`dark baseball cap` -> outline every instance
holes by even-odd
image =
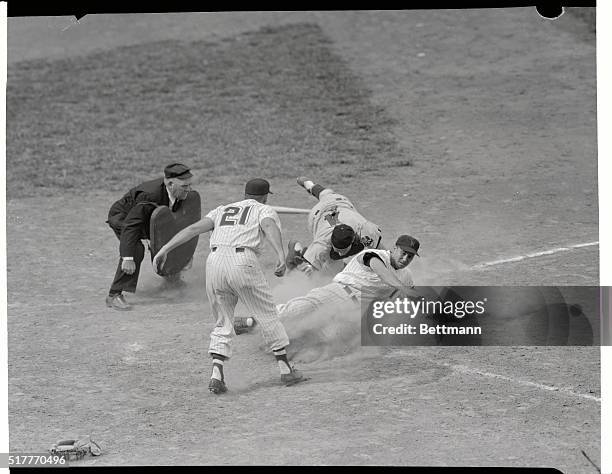
[[[193,176],[189,169],[186,165],[179,163],[174,163],[165,167],[164,172],[165,177],[168,178],[185,179],[189,178]]]
[[[419,256],[418,251],[420,244],[418,240],[408,235],[401,235],[396,242],[396,246],[404,250],[405,251]]]
[[[270,185],[268,181],[264,179],[259,178],[255,178],[248,181],[245,186],[245,194],[257,196],[265,195],[269,193],[274,194],[270,190]]]
[[[331,238],[331,242],[334,248],[342,250],[351,247],[353,242],[355,233],[353,229],[349,226],[345,224],[338,224],[333,229]]]

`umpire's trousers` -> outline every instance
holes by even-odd
[[[141,264],[144,258],[145,250],[144,245],[137,245],[135,251],[135,255],[133,256],[136,267],[135,271],[130,275],[126,274],[121,268],[122,260],[120,256],[114,279],[110,288],[109,294],[117,294],[123,291],[135,293],[140,272]],[[116,235],[119,240],[123,226],[123,219],[118,218],[121,216],[110,216],[107,222]]]

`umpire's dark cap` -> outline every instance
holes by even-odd
[[[189,169],[186,165],[179,163],[174,163],[167,166],[164,170],[164,174],[166,178],[187,179],[193,176]]]
[[[256,196],[260,196],[268,194],[274,194],[270,190],[270,184],[267,180],[259,178],[253,178],[248,181],[245,186],[245,194]]]
[[[345,224],[338,224],[333,229],[331,238],[331,242],[334,248],[342,250],[351,247],[353,242],[355,233],[353,229],[349,226]]]
[[[419,241],[415,238],[408,235],[401,235],[396,242],[396,246],[400,248],[409,253],[415,254],[415,255],[419,256],[418,251],[420,245]]]

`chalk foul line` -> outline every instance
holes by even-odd
[[[507,382],[513,384],[548,391],[555,392],[596,402],[601,404],[601,398],[594,395],[587,394],[574,391],[568,388],[552,386],[499,374],[478,369],[464,365],[441,362],[436,362],[435,365],[448,368],[454,372],[466,375],[490,378]],[[384,355],[385,357],[396,358],[404,358],[406,353],[399,352]]]
[[[572,396],[581,398],[601,403],[601,398],[596,396],[583,393],[576,392],[570,389],[561,387],[557,387],[538,383],[506,376],[503,375],[471,368],[463,365],[449,364],[442,363],[441,365],[448,367],[459,373],[470,375],[475,375],[502,380],[520,385],[528,386],[548,391],[559,392]]]
[[[480,269],[492,266],[508,263],[512,263],[528,259],[569,251],[575,249],[599,245],[598,241],[594,242],[590,242],[555,248],[543,251],[535,252],[530,253],[513,257],[480,263],[472,266],[471,269]]]

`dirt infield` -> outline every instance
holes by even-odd
[[[193,166],[205,210],[240,197],[244,180],[255,174],[272,181],[272,204],[307,208],[315,202],[294,184],[296,175],[308,174],[354,199],[362,213],[378,223],[389,240],[406,231],[422,240],[422,258],[413,264],[416,283],[446,285],[598,285],[597,246],[479,269],[474,264],[598,240],[594,38],[587,25],[566,14],[557,22],[544,21],[531,9],[453,11],[236,13],[180,15],[88,16],[71,27],[69,19],[9,19],[9,77],[7,99],[7,190],[9,381],[10,446],[12,452],[41,452],[59,439],[91,433],[105,454],[78,462],[82,465],[292,464],[553,466],[568,472],[594,472],[580,450],[600,459],[600,368],[598,347],[457,347],[361,348],[347,333],[329,334],[322,340],[296,337],[291,357],[311,380],[291,388],[278,386],[276,368],[257,333],[238,337],[226,374],[230,392],[221,398],[209,394],[207,344],[212,323],[203,288],[208,237],[202,236],[184,291],[160,291],[161,280],[145,265],[131,313],[107,311],[103,301],[116,266],[117,241],[105,222],[108,207],[126,188],[156,174],[168,161],[185,161]],[[284,216],[282,237],[307,239],[303,216]],[[276,289],[282,281],[273,277],[270,251],[261,259]]]

